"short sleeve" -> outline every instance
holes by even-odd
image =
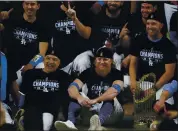
[[[62,88],[62,91],[64,89],[65,90],[66,88],[66,91],[72,81],[72,77],[67,73],[63,71],[59,70],[60,74],[60,76],[59,77]]]
[[[84,71],[79,75],[78,79],[82,81],[84,83],[86,83],[88,78],[89,78],[90,73],[90,69],[88,69]]]
[[[72,79],[70,75],[65,72],[61,70],[59,70],[60,74],[59,72],[60,76],[57,78],[59,78],[60,88],[59,94],[62,101],[64,98],[66,101],[69,100],[68,88],[70,84],[72,81]]]
[[[123,81],[123,72],[118,70],[115,70],[114,73],[114,78],[113,83],[115,80],[119,80]]]

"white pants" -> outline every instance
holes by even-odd
[[[43,130],[45,131],[49,131],[51,129],[53,122],[54,116],[50,113],[43,113],[42,117],[43,121]]]
[[[22,74],[21,76],[22,72],[21,70],[22,70],[24,66],[23,66],[16,72],[17,74],[17,80],[16,81],[19,86],[21,85],[22,81]],[[35,68],[37,69],[44,68],[44,63],[42,62],[38,64]]]
[[[4,103],[2,103],[2,107],[5,111],[5,123],[8,124],[14,124],[14,122],[11,117],[8,111],[9,108],[11,110],[9,106]]]
[[[94,55],[91,50],[87,50],[89,51],[86,51],[80,54],[75,58],[73,62],[72,62],[68,65],[66,67],[62,68],[62,70],[69,74],[71,74],[71,71],[76,71],[80,73],[87,69],[88,68],[90,68],[93,63],[92,64],[90,58],[93,57],[94,57]],[[113,59],[116,69],[120,70],[121,68],[121,62],[124,57],[123,55],[119,55],[116,53],[114,53],[113,58]]]

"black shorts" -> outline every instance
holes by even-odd
[[[129,87],[125,88],[124,87],[124,91],[122,91],[118,94],[117,98],[121,105],[123,105],[129,103],[133,103],[133,95]]]

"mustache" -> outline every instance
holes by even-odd
[[[54,64],[48,63],[45,65],[54,67],[56,65]]]
[[[100,65],[107,67],[108,65],[104,63],[103,63],[101,64]]]
[[[108,6],[118,7],[117,6],[117,4],[108,4]]]

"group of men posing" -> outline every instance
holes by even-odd
[[[48,33],[37,20],[36,13],[40,6],[39,2],[35,1],[23,1],[22,3],[24,10],[23,16],[17,19],[13,17],[8,18],[12,10],[1,14],[1,19],[4,19],[5,35],[13,39],[7,39],[7,49],[8,81],[12,87],[16,104],[22,109],[17,112],[16,119],[16,123],[21,130],[37,129],[42,130],[51,130],[54,122],[54,127],[58,130],[66,129],[73,129],[77,130],[76,125],[76,113],[81,110],[81,107],[85,107],[92,111],[93,115],[90,119],[90,125],[89,130],[105,130],[103,126],[109,118],[113,118],[113,112],[117,114],[121,111],[118,107],[121,103],[123,110],[125,119],[133,123],[132,117],[134,110],[132,95],[135,91],[137,82],[143,75],[151,72],[155,74],[157,82],[155,86],[156,90],[163,89],[161,96],[153,107],[156,112],[160,112],[166,105],[168,110],[165,119],[158,127],[160,130],[163,129],[177,128],[177,124],[173,120],[178,117],[178,112],[175,106],[176,100],[175,98],[172,106],[170,103],[165,104],[166,100],[171,97],[176,97],[178,90],[178,84],[176,80],[176,48],[165,36],[162,32],[164,25],[162,20],[156,11],[156,6],[154,2],[143,2],[141,5],[141,17],[133,16],[130,22],[123,16],[122,7],[125,2],[119,1],[108,1],[101,11],[96,17],[103,21],[97,21],[96,26],[86,26],[80,22],[73,7],[68,3],[61,3],[60,10],[65,11],[59,15],[67,20],[63,21],[61,20],[54,21],[55,28],[51,27],[52,31],[60,31],[58,36],[53,35],[53,52],[47,52],[49,39]],[[5,115],[1,115],[1,125],[11,124],[14,122],[7,119],[7,111],[6,104],[2,103],[0,112]],[[130,77],[130,88],[124,88],[123,73],[123,68],[128,68]],[[62,62],[69,53],[71,56],[75,48],[79,51],[75,56],[78,55],[73,62]],[[60,107],[62,107],[66,122],[56,121]],[[92,48],[87,47],[87,51],[83,53],[79,49],[78,44],[83,44],[81,47],[91,46],[96,51],[88,50]],[[134,18],[142,24],[136,30],[133,26]],[[71,73],[75,71],[79,72],[75,76],[71,77]],[[87,93],[81,93],[84,87],[88,89]],[[89,39],[87,44],[81,43],[81,41],[86,42],[85,39]],[[22,83],[19,79],[22,73],[23,76]],[[44,63],[44,67],[39,66],[42,61]],[[71,40],[73,34],[76,38]],[[165,121],[169,123],[166,128]],[[37,65],[40,69],[34,69]],[[121,58],[122,54],[126,58]],[[57,44],[55,41],[62,42]],[[65,35],[65,39],[61,38]],[[84,39],[78,38],[82,36]],[[15,72],[20,72],[20,75]]]

